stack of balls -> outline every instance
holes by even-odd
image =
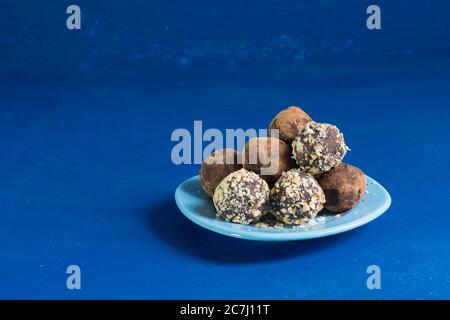
[[[244,224],[255,224],[262,221],[278,222],[289,225],[300,225],[313,218],[324,209],[333,213],[342,213],[352,208],[361,200],[366,190],[366,178],[364,173],[355,167],[342,162],[348,150],[343,135],[335,125],[315,122],[300,108],[292,106],[276,114],[269,126],[270,137],[254,138],[247,142],[242,153],[229,149],[218,150],[203,162],[199,173],[202,186],[205,191],[213,200],[217,215],[229,221]]]

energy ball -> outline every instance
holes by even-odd
[[[271,186],[278,180],[282,173],[289,170],[295,166],[295,160],[292,159],[291,155],[291,151],[288,145],[283,141],[279,139],[271,137],[260,137],[258,138],[254,138],[247,142],[244,148],[243,154],[244,160],[243,167],[258,174]]]
[[[308,122],[312,121],[311,117],[301,109],[295,106],[291,106],[286,109],[278,113],[269,125],[269,132],[273,137],[273,129],[279,129],[279,138],[285,142],[290,146],[295,138],[304,128]]]
[[[199,173],[200,181],[203,188],[206,193],[211,197],[213,197],[216,188],[223,179],[231,173],[238,170],[242,168],[242,164],[241,154],[232,149],[221,149],[216,151],[202,163]]]
[[[300,169],[313,175],[317,175],[326,172],[339,165],[349,149],[348,148],[345,143],[343,135],[336,126],[328,124],[313,122],[309,122],[305,127],[303,131],[301,131],[292,143],[293,154]]]
[[[301,224],[307,220],[315,217],[322,209],[325,202],[325,195],[320,186],[313,176],[298,169],[292,169],[282,175],[270,192],[270,204],[271,212],[281,221],[286,224],[295,225]]]
[[[325,208],[329,211],[336,213],[340,213],[348,210],[354,207],[361,199],[365,193],[366,189],[366,176],[361,170],[353,166],[342,163],[340,165],[328,172],[321,175],[318,179],[318,181],[324,191],[326,199]]]
[[[216,189],[213,198],[214,205],[218,215],[226,220],[231,221],[236,223],[247,224],[258,222],[265,212],[266,206],[269,196],[270,191],[266,182],[255,173],[241,169],[230,174],[224,179],[221,182]]]

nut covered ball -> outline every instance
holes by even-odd
[[[279,133],[279,138],[285,142],[290,146],[295,138],[304,128],[308,122],[312,121],[311,117],[301,109],[295,106],[291,106],[286,109],[278,113],[273,119],[269,125],[269,131],[271,136],[273,136],[274,129],[278,129]]]
[[[221,149],[214,152],[211,156],[204,160],[200,169],[199,174],[201,184],[205,192],[211,197],[213,197],[216,188],[223,179],[231,173],[238,170],[242,168],[242,163],[241,154],[232,149]]]
[[[241,169],[228,175],[219,185],[216,189],[213,197],[213,201],[218,215],[226,220],[237,223],[246,224],[254,223],[258,222],[265,212],[270,191],[266,182],[255,173]]]
[[[343,163],[330,171],[321,175],[318,179],[318,181],[324,191],[326,200],[325,206],[326,210],[336,213],[344,212],[354,207],[362,198],[366,191],[366,176],[359,168]]]
[[[309,122],[305,127],[303,131],[301,131],[292,143],[293,154],[300,169],[313,175],[318,175],[328,171],[339,165],[349,149],[348,148],[345,143],[343,135],[335,125],[313,122]]]
[[[260,137],[258,138],[254,138],[247,142],[244,148],[243,154],[244,160],[243,167],[258,174],[271,186],[275,183],[282,173],[289,170],[295,166],[295,160],[292,159],[290,147],[285,142],[279,139],[271,137]]]
[[[298,169],[292,169],[281,176],[272,189],[270,195],[270,209],[277,219],[286,224],[295,225],[299,225],[307,220],[315,217],[322,209],[325,202],[325,196],[320,186],[313,176]]]

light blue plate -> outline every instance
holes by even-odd
[[[182,183],[177,189],[175,193],[175,199],[178,206],[182,213],[189,219],[195,223],[205,228],[218,233],[237,238],[253,240],[270,241],[284,241],[309,239],[327,236],[344,232],[361,226],[375,219],[387,211],[391,203],[391,198],[388,192],[381,185],[371,178],[367,176],[367,191],[361,202],[357,206],[343,214],[335,215],[320,215],[313,220],[310,226],[305,226],[294,228],[287,226],[281,229],[273,228],[263,228],[250,225],[243,225],[225,221],[225,220],[216,216],[214,206],[211,200],[202,189],[198,176],[195,176]]]

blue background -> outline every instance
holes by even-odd
[[[82,12],[82,30],[70,32],[65,26],[67,1],[1,1],[0,11],[0,298],[76,298],[196,299],[399,298],[450,298],[450,217],[449,213],[450,113],[450,5],[445,1],[376,1],[382,10],[382,31],[367,31],[365,24],[368,1],[95,1],[77,0]],[[204,230],[188,221],[177,209],[172,196],[178,184],[198,172],[199,165],[173,166],[170,156],[172,131],[177,128],[193,129],[193,120],[202,120],[204,128],[264,128],[281,108],[294,104],[302,106],[315,120],[334,123],[341,128],[352,151],[346,159],[383,184],[392,195],[393,205],[385,215],[365,227],[330,238],[288,243],[262,243],[232,239]],[[82,291],[66,289],[66,266],[77,263],[82,269]],[[366,268],[373,263],[382,269],[382,290],[369,291],[366,286]]]

